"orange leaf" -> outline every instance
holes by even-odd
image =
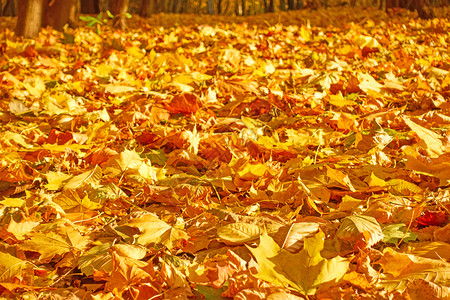
[[[184,93],[182,94],[174,95],[170,102],[165,104],[165,107],[169,112],[174,113],[189,114],[194,113],[199,109],[200,105],[200,103],[196,95],[189,93]]]

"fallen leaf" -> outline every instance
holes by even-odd
[[[243,244],[253,240],[258,239],[261,233],[261,229],[258,225],[254,224],[242,223],[233,223],[217,228],[217,235],[227,244],[234,245],[239,244]]]
[[[279,285],[288,286],[297,290],[306,295],[314,294],[318,286],[326,282],[340,279],[348,270],[349,261],[345,258],[339,257],[328,259],[321,257],[320,252],[323,248],[324,242],[324,234],[321,232],[310,238],[306,238],[304,249],[297,254],[292,254],[282,249],[265,233],[261,236],[259,246],[255,248],[248,247],[258,263],[259,270],[256,276],[266,281],[274,283]]]
[[[156,215],[150,214],[145,214],[144,216],[137,218],[132,219],[125,224],[117,228],[117,230],[125,230],[128,226],[136,230],[137,230],[137,242],[142,245],[146,246],[153,243],[156,244],[161,243],[169,249],[180,246],[183,241],[188,239],[188,236],[185,231],[175,228],[163,221],[159,219]]]
[[[342,221],[341,224],[335,236],[340,240],[349,242],[353,244],[355,248],[358,247],[370,247],[382,240],[384,237],[382,230],[375,218],[369,216],[359,215],[345,217]]]

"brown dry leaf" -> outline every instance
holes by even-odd
[[[444,242],[448,244],[450,244],[450,224],[448,224],[443,227],[439,229],[436,230],[433,234],[435,240],[438,241]]]
[[[429,281],[420,278],[413,280],[407,284],[407,289],[409,297],[413,300],[431,300],[446,299],[450,299],[450,287],[445,286],[441,286]]]

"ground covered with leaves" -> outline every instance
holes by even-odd
[[[11,20],[2,19],[0,55],[0,223],[0,292],[3,297],[86,299],[355,299],[448,299],[450,295],[450,199],[450,79],[448,19],[418,20],[406,12],[389,16],[379,11],[340,8],[313,12],[274,14],[246,19],[160,15],[148,20],[133,17],[128,32],[119,32],[109,27],[68,29],[63,33],[44,28],[36,40],[18,39],[7,26]],[[175,20],[181,24],[174,27],[162,27]]]

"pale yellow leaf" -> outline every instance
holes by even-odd
[[[425,143],[424,148],[428,150],[430,157],[435,158],[443,154],[443,144],[441,140],[441,136],[434,132],[411,121],[408,117],[404,116],[403,118],[406,124],[410,127],[412,131],[416,133],[419,138]]]
[[[46,172],[45,176],[48,182],[49,183],[44,186],[48,189],[46,190],[54,191],[59,190],[63,185],[64,181],[72,177],[71,175],[63,173],[59,171],[55,172],[51,171],[47,173]]]
[[[253,224],[238,222],[240,223],[234,223],[228,224],[217,229],[217,235],[227,244],[233,245],[240,244],[244,244],[245,242],[252,241],[259,238],[262,232],[261,228],[257,224]]]
[[[127,223],[119,227],[118,231],[120,227],[131,227],[137,230],[138,232],[137,242],[142,245],[146,246],[153,243],[157,244],[160,243],[164,245],[169,249],[179,246],[182,240],[188,240],[188,235],[184,231],[173,227],[165,222],[159,219],[156,215],[151,214],[147,214],[141,217],[132,219]]]
[[[89,184],[96,184],[101,179],[103,174],[100,166],[96,165],[93,169],[73,177],[64,185],[63,190],[72,189],[76,189]]]
[[[350,216],[343,219],[341,224],[335,236],[339,239],[347,241],[354,243],[361,241],[365,243],[369,247],[370,247],[382,240],[384,236],[381,228],[376,219],[370,216],[358,215]]]
[[[0,252],[0,282],[10,282],[14,279],[21,280],[27,273],[31,271],[32,264],[28,261],[22,260],[7,253]]]

